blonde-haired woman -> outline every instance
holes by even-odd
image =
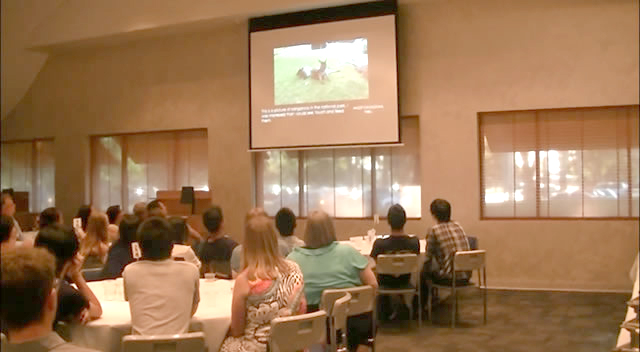
[[[351,246],[338,243],[336,240],[335,229],[332,219],[324,211],[312,211],[308,217],[304,237],[305,247],[299,247],[294,249],[287,258],[297,262],[303,272],[305,283],[305,293],[308,305],[308,311],[317,310],[320,303],[323,289],[346,288],[364,285],[371,285],[375,290],[378,286],[374,273],[369,265],[368,259]],[[369,349],[365,346],[367,338],[373,334],[371,330],[371,313],[348,318],[348,346],[350,351],[365,351]]]
[[[106,261],[107,255],[109,250],[108,233],[108,226],[109,224],[107,215],[103,213],[93,211],[88,219],[86,235],[82,242],[81,247],[80,254],[85,258],[83,268],[91,268],[102,267]]]
[[[244,268],[236,279],[233,293],[231,325],[229,331],[229,335],[222,344],[220,352],[243,352],[266,351],[270,333],[270,326],[271,320],[277,317],[294,315],[306,312],[306,303],[303,290],[303,280],[302,273],[297,264],[282,257],[278,251],[277,236],[271,220],[265,215],[254,209],[247,215],[245,225],[244,258]]]

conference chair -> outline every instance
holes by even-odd
[[[375,304],[375,290],[370,285],[339,289],[327,289],[323,291],[323,299],[327,302],[334,302],[345,295],[345,293],[349,293],[351,296],[348,306],[348,312],[347,316],[350,317],[366,313],[371,313],[372,317],[371,321],[372,327],[372,336],[368,338],[367,344],[371,347],[372,352],[375,352],[376,319],[374,306]]]
[[[451,315],[451,327],[455,328],[455,322],[458,309],[458,300],[457,293],[461,290],[468,290],[477,287],[473,282],[469,281],[462,283],[456,278],[456,273],[465,272],[471,272],[477,269],[478,277],[478,287],[482,290],[483,296],[483,304],[484,316],[483,321],[485,325],[487,321],[486,264],[486,250],[472,250],[470,251],[458,251],[452,259],[452,281],[445,283],[439,283],[432,281],[427,282],[430,292],[433,288],[442,289],[451,289],[454,300]],[[432,317],[432,301],[433,293],[428,296],[428,312],[430,321]]]
[[[331,313],[328,319],[330,347],[330,352],[346,352],[347,350],[346,344],[347,340],[347,328],[346,321],[348,313],[348,305],[351,298],[351,293],[346,293],[340,298],[333,300],[336,296],[323,293],[321,304],[321,309]],[[338,339],[338,331],[340,334],[340,339]]]
[[[271,321],[271,330],[269,342],[269,352],[294,352],[305,349],[316,344],[322,344],[326,342],[326,326],[327,314],[323,309],[316,312],[287,317],[282,317],[276,318]]]
[[[127,335],[122,338],[122,352],[204,352],[208,350],[205,348],[204,332],[193,332],[187,333],[171,335],[154,335],[150,336],[134,335]]]
[[[402,295],[404,302],[409,308],[411,320],[413,317],[413,296],[418,295],[418,326],[422,327],[422,306],[420,297],[420,269],[421,271],[417,254],[394,254],[392,255],[378,255],[376,262],[376,273],[379,275],[390,275],[396,277],[407,274],[412,275],[416,283],[414,286],[411,279],[404,287],[391,287],[380,285],[377,291],[378,295]]]

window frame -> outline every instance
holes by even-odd
[[[32,183],[31,185],[31,189],[28,193],[33,197],[33,201],[29,200],[29,213],[39,213],[45,209],[39,209],[39,206],[41,194],[38,190],[37,181],[40,175],[40,170],[36,166],[40,164],[40,157],[37,152],[36,144],[40,142],[50,142],[55,149],[55,137],[40,137],[42,138],[24,139],[19,139],[5,140],[1,141],[0,146],[6,144],[31,143],[30,171],[30,175]],[[52,207],[55,207],[55,154],[55,150],[53,152],[54,169],[53,178],[54,187],[53,191],[54,197],[54,201]],[[32,208],[35,210],[32,212]]]
[[[337,220],[374,220],[377,200],[376,191],[376,165],[377,161],[375,157],[379,155],[380,148],[388,148],[392,149],[397,146],[381,145],[370,145],[362,146],[356,145],[351,148],[343,146],[336,147],[308,148],[299,149],[291,148],[260,150],[251,151],[253,155],[252,160],[254,166],[255,192],[254,200],[257,206],[264,206],[264,184],[263,179],[260,175],[262,169],[264,153],[276,151],[281,152],[295,152],[298,163],[298,185],[301,189],[298,193],[298,209],[292,209],[299,219],[307,219],[307,215],[302,215],[308,212],[308,206],[304,192],[302,191],[305,184],[306,177],[305,172],[305,152],[319,149],[330,150],[332,153],[332,158],[334,166],[334,198],[335,200],[335,151],[339,149],[357,149],[361,151],[361,158],[367,156],[371,157],[371,178],[370,182],[371,192],[371,199],[369,200],[372,211],[372,216],[355,217],[331,216]],[[418,123],[418,166],[416,168],[421,175],[420,160],[420,150],[419,115],[400,116],[399,120],[410,119],[417,119]],[[422,200],[421,202],[420,217],[415,217],[407,216],[406,220],[422,220]],[[382,214],[378,214],[378,219],[387,220],[386,211]],[[422,198],[422,177],[420,174],[419,181],[421,189],[421,200]],[[280,173],[280,184],[282,184],[282,170]],[[336,204],[334,200],[334,214],[335,214]],[[402,129],[400,122],[398,127]],[[270,214],[270,218],[276,215]]]
[[[520,216],[506,217],[502,216],[498,217],[490,217],[485,215],[484,190],[485,183],[484,176],[484,155],[485,149],[484,145],[482,123],[484,115],[490,113],[535,113],[537,122],[539,112],[556,111],[591,111],[612,108],[638,108],[639,104],[628,104],[624,105],[608,105],[602,106],[580,107],[551,108],[535,109],[506,110],[500,111],[482,111],[477,113],[477,136],[479,175],[479,199],[480,221],[503,220],[539,220],[580,221],[584,220],[593,221],[610,221],[614,220],[633,221],[638,221],[640,217],[631,215],[627,216],[605,216],[601,217],[587,216],[578,217],[560,216],[542,216],[528,217]],[[536,214],[540,214],[541,189],[540,164],[540,148],[536,148],[535,168],[536,182]],[[631,148],[632,142],[630,138],[626,146],[627,156],[627,176],[631,184],[632,165],[631,162]],[[632,188],[630,183],[628,192],[629,198],[629,213],[631,213],[633,199],[632,196]],[[584,213],[584,190],[582,190],[582,207]],[[584,164],[581,168],[582,175],[584,173]],[[536,142],[539,138],[536,128]],[[580,149],[581,154],[585,149]]]
[[[91,204],[94,204],[96,195],[94,188],[95,185],[98,165],[97,161],[97,149],[95,145],[100,138],[113,137],[118,137],[122,138],[121,153],[121,161],[125,160],[128,155],[127,137],[134,136],[152,135],[166,133],[173,134],[174,142],[177,141],[178,133],[195,132],[199,131],[205,133],[207,137],[207,145],[208,143],[208,129],[205,127],[201,128],[178,129],[164,130],[145,131],[90,135],[90,196]],[[120,206],[124,209],[130,209],[134,204],[129,204],[128,183],[128,162],[122,162],[120,166],[121,167],[120,176]],[[175,147],[172,151],[174,155],[172,159],[176,163],[177,159],[175,156],[177,152]],[[176,177],[176,166],[173,169],[173,180],[175,183]],[[207,174],[209,172],[207,163]]]

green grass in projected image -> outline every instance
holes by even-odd
[[[296,57],[286,57],[275,54],[274,59],[274,93],[275,105],[296,104],[331,101],[368,99],[369,95],[368,72],[352,64],[345,63],[337,59],[327,58],[326,65],[326,76],[322,79],[316,79],[312,77],[302,78],[297,73],[303,66],[312,69],[319,69],[321,64],[319,60],[324,58],[314,56]]]

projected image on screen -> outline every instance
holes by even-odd
[[[307,43],[273,49],[274,75],[274,104],[279,105],[309,103],[333,101],[360,100],[369,98],[368,61],[367,38],[356,38],[354,39],[316,43]]]

